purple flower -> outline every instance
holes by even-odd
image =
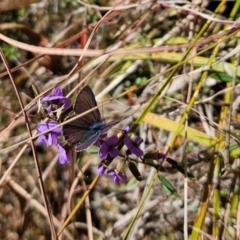
[[[143,156],[144,153],[143,152],[139,147],[139,146],[143,141],[144,140],[140,137],[138,137],[134,140],[130,139],[132,138],[126,137],[124,138],[124,142],[130,152],[134,154],[139,157]]]
[[[59,154],[59,160],[60,164],[64,164],[68,162],[71,158],[70,152],[67,153],[65,148],[64,148],[59,144],[57,144],[57,146]]]
[[[65,148],[64,148],[60,145],[58,141],[58,137],[61,133],[62,131],[62,127],[60,126],[56,127],[58,128],[53,129],[49,132],[38,137],[37,141],[40,143],[43,143],[47,145],[47,147],[48,147],[53,144],[54,145],[58,148],[59,158],[59,162],[62,164],[64,164],[70,160],[70,152],[67,153]],[[37,127],[37,132],[40,133],[44,132],[58,125],[59,123],[55,121],[52,120],[48,122],[41,122]]]
[[[71,100],[67,98],[63,95],[63,92],[61,88],[57,87],[58,88],[54,88],[49,96],[43,97],[39,99],[43,102],[45,102],[43,101],[49,102],[56,105],[60,107],[60,106],[64,106],[63,109],[63,111],[67,110],[71,105]]]
[[[38,137],[37,141],[40,143],[45,143],[47,146],[48,147],[53,144],[56,145],[58,144],[58,140],[57,136],[61,134],[62,130],[62,127],[60,126],[47,133]],[[36,131],[37,129],[38,134],[46,131],[52,128],[53,127],[58,125],[58,122],[51,120],[53,121],[46,122],[42,122],[38,125]]]
[[[52,106],[50,104],[46,109],[47,113],[50,114],[53,110],[52,111]]]
[[[122,131],[124,135],[127,135],[130,129],[130,128],[131,127],[127,126],[123,128]]]
[[[100,164],[97,171],[98,171],[98,175],[102,176],[107,168],[106,167],[104,164]]]
[[[107,173],[108,175],[113,177],[113,180],[115,183],[121,180],[123,181],[127,181],[128,180],[126,175],[123,173],[119,172],[115,169],[111,169],[107,171]]]
[[[99,150],[99,157],[103,160],[107,158],[109,155],[112,158],[114,158],[118,156],[119,154],[119,150],[115,147],[118,142],[118,137],[115,135],[112,136],[105,141],[101,146]]]
[[[159,153],[157,154],[158,160],[162,159],[162,160],[166,158],[166,155],[162,153]]]

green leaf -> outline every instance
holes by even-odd
[[[7,44],[3,43],[2,48],[3,51],[5,56],[6,56],[7,59],[12,60],[17,60],[15,59],[20,57],[20,54],[18,48],[15,47]]]
[[[136,184],[137,182],[136,178],[132,177],[134,178],[132,178],[128,181],[126,186],[129,187],[130,187]]]
[[[163,176],[159,174],[158,173],[158,178],[162,184],[165,190],[166,190],[172,194],[177,197],[179,197],[179,193],[178,195],[176,188]]]
[[[215,73],[211,75],[211,77],[217,80],[219,80],[223,82],[232,82],[233,78],[234,77],[227,75],[229,74],[223,73]]]

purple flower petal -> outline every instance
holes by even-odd
[[[134,154],[139,157],[143,156],[144,153],[143,152],[139,147],[139,146],[143,141],[144,140],[140,137],[138,137],[134,140],[130,139],[132,138],[126,137],[124,138],[124,142],[130,152]]]
[[[110,138],[108,138],[106,142],[110,145],[108,146],[112,145],[110,146],[115,146],[118,142],[118,137],[115,135],[111,136]]]
[[[62,97],[63,96],[63,92],[61,88],[59,87],[55,88],[53,88],[49,96],[43,97],[42,96],[41,100],[44,99],[43,101],[50,101],[47,99],[51,99],[53,97]]]
[[[114,183],[116,183],[120,180],[118,176],[119,175],[115,175],[113,179]]]
[[[58,87],[56,88],[54,88],[51,93],[52,96],[63,96],[63,93],[62,88]]]
[[[107,158],[109,156],[111,156],[113,158],[117,157],[119,154],[119,150],[115,147],[118,142],[118,137],[114,135],[113,135],[102,144],[99,150],[99,157],[103,160]]]
[[[68,162],[69,161],[71,157],[70,153],[67,153],[65,149],[59,144],[57,146],[59,153],[59,160],[60,164],[64,164]]]
[[[58,143],[58,135],[54,133],[52,133],[48,135],[51,135],[52,143],[52,144],[57,145]]]
[[[51,131],[45,134],[38,137],[37,141],[40,143],[45,143],[47,146],[48,147],[53,144],[57,145],[58,143],[58,135],[60,135],[62,131],[62,127],[60,126],[56,128],[51,130]],[[51,121],[47,122],[42,122],[38,125],[36,129],[38,133],[39,134],[48,130],[58,125],[59,123],[55,121]]]
[[[99,151],[99,157],[102,159],[106,159],[106,158],[108,154],[108,145],[105,143],[103,143]]]
[[[107,171],[107,173],[108,175],[113,177],[113,180],[115,183],[121,180],[123,181],[127,181],[127,177],[124,173],[120,173],[115,169],[111,169]]]
[[[52,121],[54,120],[48,122],[44,123],[46,122],[41,122],[37,127],[37,132],[40,133],[44,132],[58,125],[59,123],[55,121]],[[56,128],[51,130],[51,132],[58,134],[61,134],[62,130],[62,126],[60,126]]]
[[[134,146],[133,141],[130,137],[125,137],[124,140],[124,142],[128,149],[130,149]]]
[[[118,176],[120,179],[120,180],[125,181],[126,181],[128,180],[127,176],[123,173],[119,173]]]
[[[107,171],[107,174],[112,177],[113,177],[113,181],[116,183],[118,180],[117,173],[116,175],[115,169],[111,169]]]
[[[65,97],[54,97],[46,96],[48,97],[44,97],[40,100],[43,102],[45,101],[50,102],[54,102],[54,100],[56,104],[59,105],[64,105],[63,111],[67,110],[71,105],[71,100]]]
[[[58,105],[62,105],[62,106],[64,105],[63,111],[67,110],[71,105],[71,100],[67,98],[64,95],[63,97],[63,92],[61,88],[54,88],[49,96],[46,96],[39,99],[43,102],[47,101],[48,102],[52,102]]]
[[[47,134],[47,143],[46,144],[47,146],[48,147],[51,146],[53,144],[53,141],[55,140],[55,137],[52,138],[52,134],[50,133]],[[53,139],[54,139],[54,140]]]
[[[158,155],[158,159],[165,159],[166,157],[166,155],[162,153],[158,153],[157,157]]]
[[[106,166],[102,164],[100,165],[99,166],[97,172],[98,170],[98,175],[102,176],[104,173],[106,169]]]
[[[144,152],[143,154],[143,151],[138,147],[135,146],[131,148],[130,151],[134,154],[139,157],[143,156]]]
[[[123,128],[122,131],[124,135],[127,135],[130,129],[130,128],[131,127],[127,126]]]
[[[109,169],[107,172],[108,175],[111,176],[115,176],[116,174],[115,169]]]
[[[45,135],[40,135],[37,139],[37,140],[39,143],[43,143],[47,145],[47,140]]]
[[[71,100],[67,98],[64,100],[64,104],[63,102],[64,106],[63,111],[67,110],[72,104]]]
[[[46,109],[46,110],[49,115],[52,111],[52,106],[50,104]]]
[[[115,148],[111,148],[113,149],[110,149],[108,153],[109,153],[109,155],[113,158],[117,157],[119,154],[119,150]]]

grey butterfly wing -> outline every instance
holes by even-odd
[[[73,145],[79,142],[79,141],[81,142],[83,137],[89,129],[89,127],[90,126],[86,125],[85,120],[81,120],[81,118],[74,120],[71,122],[64,125],[63,126],[63,134],[65,138],[65,140],[69,143]],[[68,119],[72,117],[67,118]]]
[[[63,134],[67,142],[73,145],[76,145],[76,151],[82,151],[96,142],[101,132],[101,126],[100,122],[101,120],[101,116],[99,111],[100,110],[96,109],[91,112],[86,114],[83,116],[78,118],[67,124],[63,125]],[[75,115],[81,114],[89,110],[97,105],[94,94],[89,86],[85,86],[79,93],[75,101],[73,109],[74,109]],[[100,125],[96,128],[93,128],[94,125]]]
[[[94,95],[91,89],[87,84],[78,94],[74,104],[74,112],[77,114],[81,114],[97,106],[97,103]],[[101,121],[101,117],[99,109],[96,109],[91,112],[83,116],[85,117],[86,122],[93,123],[99,122]]]

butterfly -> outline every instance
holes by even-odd
[[[111,121],[108,123],[103,123],[99,109],[95,109],[89,113],[67,124],[63,125],[63,134],[67,142],[71,144],[71,145],[75,145],[75,150],[78,152],[84,150],[95,143],[101,135],[105,133],[115,125],[120,122],[122,118]],[[81,114],[90,109],[97,106],[97,103],[94,95],[90,87],[87,84],[78,94],[73,107],[75,114]]]

